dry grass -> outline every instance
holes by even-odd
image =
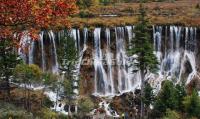
[[[175,24],[191,26],[200,26],[200,8],[196,8],[197,4],[200,4],[200,0],[179,0],[181,1],[171,2],[155,2],[145,3],[145,6],[147,10],[148,17],[149,17],[152,24],[164,24],[162,25],[171,24]],[[73,27],[81,27],[88,26],[92,27],[103,26],[110,26],[108,27],[116,26],[132,24],[135,24],[137,21],[137,17],[138,13],[139,3],[123,3],[119,4],[106,6],[95,6],[88,9],[92,15],[96,17],[88,18],[83,18],[75,17],[70,19]],[[99,16],[103,14],[115,14],[119,16],[117,17],[101,17]]]

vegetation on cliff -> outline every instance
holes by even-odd
[[[109,27],[115,26],[132,25],[137,23],[138,22],[137,17],[139,14],[139,2],[138,4],[136,0],[132,0],[124,2],[122,1],[112,3],[112,0],[110,3],[112,4],[107,4],[105,5],[100,3],[92,4],[91,3],[90,7],[85,8],[79,7],[81,8],[79,14],[71,18],[72,25],[75,27],[81,27],[88,26],[86,27],[97,26],[111,26]],[[145,0],[147,1],[144,5],[151,24],[158,25],[166,25],[173,24],[189,26],[199,26],[200,24],[200,9],[199,5],[200,3],[198,1],[180,0],[174,1],[176,0]]]

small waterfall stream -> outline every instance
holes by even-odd
[[[34,54],[35,42],[30,39],[29,41],[31,45],[30,44],[29,51],[29,57],[28,55],[29,59],[29,64],[33,64],[34,62]]]
[[[94,54],[93,58],[94,56],[94,60],[95,76],[95,80],[94,78],[95,86],[95,93],[100,93],[104,94],[108,92],[108,87],[107,78],[105,70],[103,66],[103,59],[101,47],[101,28],[96,28],[94,31]]]
[[[44,72],[46,68],[46,64],[45,51],[44,42],[43,35],[44,37],[44,32],[43,31],[39,34],[40,38],[41,49],[42,59],[42,69]]]
[[[50,38],[51,43],[52,41],[53,47],[52,52],[52,56],[54,56],[54,65],[52,70],[54,73],[58,72],[58,66],[59,68],[58,64],[57,53],[56,43],[55,40],[55,36],[53,32],[54,31],[50,31],[49,33],[48,31]]]
[[[106,60],[108,67],[108,71],[107,75],[108,79],[109,91],[109,93],[114,94],[115,92],[114,85],[113,74],[112,65],[113,61],[112,57],[113,59],[112,55],[113,56],[111,52],[110,45],[111,47],[110,34],[110,29],[108,28],[106,28],[106,33],[105,31],[106,35],[105,33],[106,39],[107,48],[106,46],[107,50],[106,48]]]
[[[121,91],[126,90],[130,87],[127,86],[129,86],[127,81],[125,81],[129,78],[127,77],[126,62],[126,54],[125,43],[124,28],[122,27],[117,27],[116,29],[115,27],[116,43],[116,63],[118,64],[116,64],[118,68],[117,71],[118,69],[118,92],[123,92]]]

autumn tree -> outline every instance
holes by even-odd
[[[145,77],[148,72],[149,71],[154,72],[157,68],[157,59],[155,55],[153,53],[153,46],[151,42],[150,31],[149,27],[148,20],[146,17],[146,14],[144,6],[141,4],[140,3],[140,7],[139,11],[140,13],[139,17],[139,21],[136,25],[134,29],[135,34],[135,38],[132,39],[131,43],[132,47],[130,47],[129,52],[130,55],[137,55],[137,59],[139,63],[137,64],[136,64],[140,71],[141,77],[141,97],[145,96],[144,95],[144,87]],[[142,118],[143,114],[144,103],[141,99],[141,116]]]
[[[20,33],[25,30],[28,30],[30,35],[33,37],[33,35],[37,30],[46,29],[52,29],[57,27],[66,26],[68,27],[70,25],[68,19],[69,17],[77,12],[76,1],[77,0],[1,0],[0,5],[0,40],[7,40],[8,37],[13,37],[14,32],[20,34],[17,36],[21,37]]]
[[[23,47],[20,44],[21,37],[24,35],[28,35],[32,37],[33,38],[37,38],[38,31],[42,30],[43,29],[54,29],[64,27],[68,27],[70,26],[69,17],[77,12],[76,1],[77,0],[1,0],[0,5],[0,27],[1,55],[0,59],[1,69],[1,77],[5,77],[5,73],[7,75],[5,80],[7,80],[7,90],[9,96],[9,82],[8,80],[12,73],[10,69],[14,68],[16,58],[16,54],[13,54],[14,48],[15,46],[16,48]],[[30,32],[22,32],[25,31],[25,30]],[[27,50],[22,50],[25,51]]]

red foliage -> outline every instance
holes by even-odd
[[[0,39],[4,39],[13,36],[14,33],[19,33],[25,30],[28,30],[34,38],[34,32],[35,34],[38,30],[45,29],[51,29],[63,26],[68,27],[70,26],[68,19],[69,17],[77,12],[76,0],[1,0],[0,3]]]

